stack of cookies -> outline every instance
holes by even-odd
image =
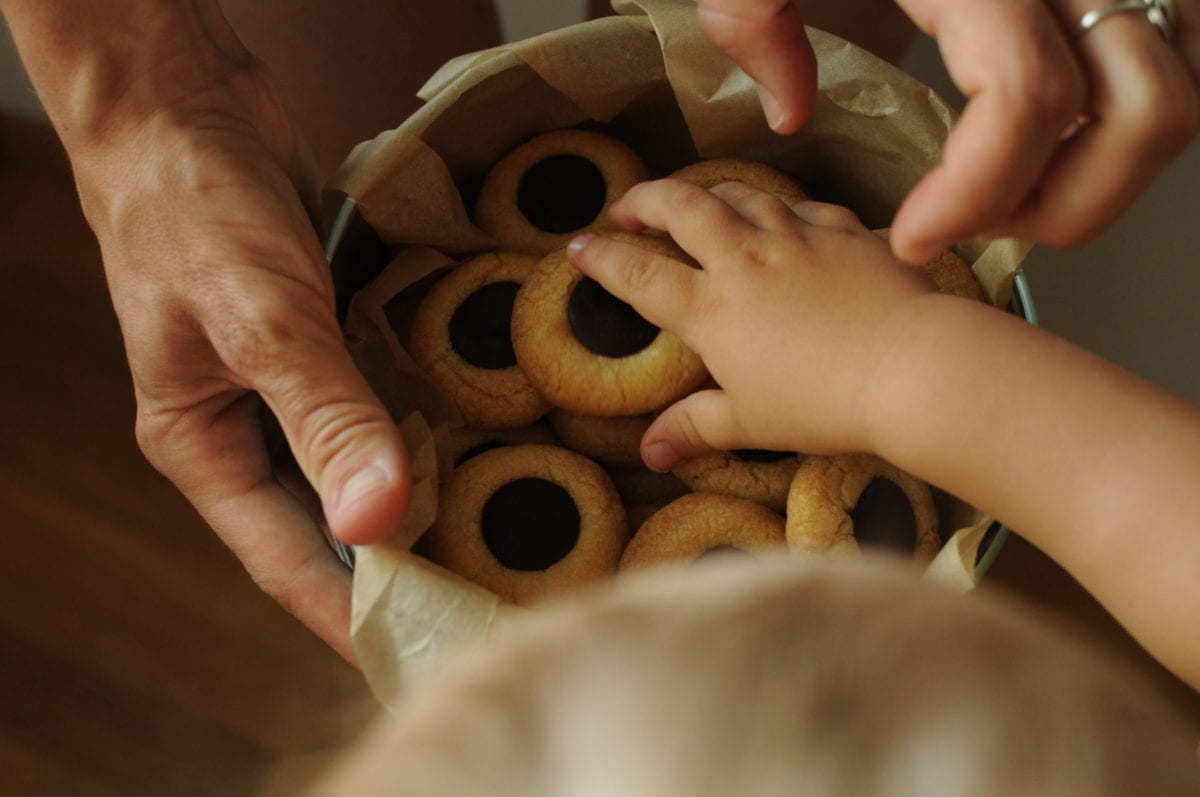
[[[710,382],[703,363],[678,337],[654,325],[569,264],[564,247],[579,233],[596,232],[696,265],[667,238],[610,231],[605,224],[605,208],[649,173],[638,156],[621,142],[593,131],[565,130],[541,135],[516,148],[493,167],[479,194],[474,221],[498,242],[497,250],[472,257],[446,273],[420,300],[410,327],[397,331],[401,343],[465,422],[451,433],[453,474],[441,490],[437,519],[417,548],[432,560],[516,603],[528,603],[622,569],[731,552],[746,554],[785,547],[808,551],[856,550],[861,543],[897,549],[919,559],[930,559],[940,546],[930,488],[875,457],[860,455],[821,457],[770,451],[717,452],[660,475],[642,466],[639,441],[657,412]],[[806,197],[794,179],[760,163],[717,159],[688,166],[672,175],[705,187],[736,180],[764,190],[791,204]],[[982,297],[966,263],[947,252],[924,268],[940,289]]]

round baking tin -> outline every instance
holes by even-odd
[[[335,288],[336,304],[339,321],[343,320],[351,297],[384,268],[392,258],[392,248],[380,240],[374,231],[358,214],[355,200],[340,192],[326,192],[323,198],[328,230],[324,247],[331,269]],[[976,558],[975,573],[977,581],[982,579],[997,558],[1011,531],[996,521],[989,528],[980,544]],[[1023,271],[1019,268],[1014,275],[1014,295],[1008,310],[1036,326],[1038,318],[1029,283]],[[350,568],[354,567],[354,550],[327,534],[327,539],[342,561]]]

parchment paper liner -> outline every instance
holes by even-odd
[[[398,292],[456,261],[446,254],[485,250],[494,246],[487,235],[472,225],[461,194],[503,154],[535,133],[596,121],[640,152],[652,170],[669,171],[701,157],[738,156],[773,164],[799,177],[816,197],[853,207],[870,227],[886,227],[907,191],[936,163],[955,115],[931,90],[885,62],[830,34],[808,30],[819,64],[819,94],[812,119],[801,133],[784,138],[771,133],[763,119],[752,81],[702,38],[696,25],[694,4],[680,0],[615,0],[621,16],[592,21],[507,46],[455,58],[440,69],[419,92],[427,104],[398,128],[357,146],[330,185],[355,199],[360,214],[384,240],[401,248],[395,260],[351,301],[345,332],[353,356],[398,421],[413,460],[413,500],[407,517],[391,543],[358,549],[351,636],[369,685],[385,704],[456,649],[495,633],[504,619],[524,611],[408,551],[433,520],[439,474],[447,475],[445,435],[458,416],[434,392],[389,329],[384,307]],[[928,569],[928,576],[965,591],[975,585],[975,555],[991,519],[957,501],[941,514],[955,532]],[[1008,305],[1013,276],[1030,246],[1022,241],[969,242],[955,248],[969,262],[994,305]]]

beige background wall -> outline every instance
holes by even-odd
[[[1194,250],[1200,221],[1200,143],[1195,142],[1117,225],[1095,242],[1074,251],[1036,250],[1026,265],[1045,326],[1195,401],[1200,400],[1200,261]],[[509,38],[519,38],[580,19],[585,0],[497,0],[504,29]],[[0,111],[27,118],[41,114],[5,33],[0,46]],[[941,68],[934,44],[926,39],[915,44],[902,65],[948,97],[957,96]]]

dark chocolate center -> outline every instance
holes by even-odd
[[[454,312],[449,323],[449,338],[453,350],[469,363],[477,367],[487,369],[500,369],[517,365],[511,338],[511,322],[514,299],[521,285],[514,282],[496,282],[485,285],[469,295]]]
[[[572,497],[563,487],[550,481],[538,478],[521,478],[503,485],[486,501],[482,510],[481,525],[485,543],[494,557],[507,568],[522,571],[545,570],[568,555],[578,541],[580,530],[580,514]]]
[[[532,225],[548,233],[563,234],[584,228],[593,222],[604,208],[607,188],[604,176],[592,161],[576,155],[555,155],[536,163],[522,176],[517,193],[518,208]]]
[[[895,483],[878,476],[868,484],[851,513],[855,538],[860,545],[880,547],[904,552],[910,554],[914,551],[916,543],[916,521],[911,504],[902,489]]]
[[[781,461],[793,456],[791,452],[785,452],[756,449],[734,449],[729,452],[734,458],[743,462],[752,463],[771,463]]]
[[[656,338],[660,330],[641,316],[628,304],[615,297],[593,279],[584,276],[574,288],[568,301],[568,322],[575,337],[590,351],[604,357],[619,358],[633,355],[649,346]]]

